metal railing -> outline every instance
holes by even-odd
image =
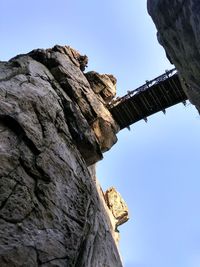
[[[108,105],[108,108],[111,108],[126,100],[143,91],[147,90],[151,87],[164,81],[176,74],[177,74],[177,70],[175,68],[173,69],[168,71],[167,69],[164,74],[161,75],[150,81],[146,80],[146,83],[136,89],[135,89],[131,91],[127,91],[127,94],[122,97],[117,97],[117,98],[112,100]]]

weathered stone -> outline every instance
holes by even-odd
[[[110,187],[105,193],[105,200],[114,217],[116,220],[116,227],[124,223],[129,219],[128,214],[128,208],[125,202],[121,196],[116,190],[114,187]]]
[[[35,50],[28,54],[31,56],[31,57],[45,65],[50,71],[56,81],[58,82],[64,93],[68,95],[73,102],[72,105],[79,107],[84,117],[93,130],[100,146],[100,150],[104,152],[108,150],[116,143],[117,139],[116,134],[119,130],[119,127],[108,110],[103,102],[104,102],[100,96],[94,93],[90,86],[90,85],[82,71],[80,69],[77,60],[75,65],[70,57],[68,57],[71,48],[67,47],[59,48],[63,53],[58,52],[58,47],[57,45],[54,49],[40,50]],[[80,146],[79,149],[83,153],[85,157],[90,154],[92,155],[94,150],[89,147],[89,144],[85,143],[78,138],[76,144],[76,145]],[[97,122],[95,121],[99,121],[98,123],[101,127],[96,127]],[[89,159],[89,164],[95,163],[90,160]],[[107,131],[104,129],[108,127],[110,129]],[[112,81],[116,80],[113,76]],[[76,140],[77,138],[73,136],[73,139]],[[75,121],[81,121],[81,118]],[[91,140],[87,136],[86,139]],[[93,145],[96,142],[92,141]],[[110,82],[111,84],[111,78],[109,78]],[[73,118],[72,122],[75,123]],[[75,50],[72,50],[74,54]],[[97,150],[96,146],[94,149]],[[67,105],[64,106],[67,108]],[[106,132],[106,135],[103,133]],[[83,152],[86,150],[86,153]],[[95,162],[97,161],[95,158]]]
[[[69,46],[62,46],[56,45],[53,49],[53,51],[57,51],[63,54],[66,54],[71,60],[75,65],[79,67],[81,71],[84,71],[87,66],[88,62],[88,57],[85,55],[80,55],[80,53],[76,50],[74,49]]]
[[[18,266],[29,267],[33,267],[38,266],[37,253],[34,247],[27,247],[23,246],[21,247],[17,247],[7,251],[8,252],[4,255],[0,255],[0,259],[1,267],[14,267]]]
[[[101,151],[104,152],[108,151],[117,141],[117,138],[115,132],[116,131],[113,127],[112,123],[108,120],[108,121],[102,117],[98,117],[92,124],[92,128],[101,146]],[[103,113],[102,114],[103,116]]]
[[[197,108],[200,112],[200,77],[199,73],[200,67],[200,26],[200,18],[199,14],[200,6],[200,2],[196,0],[157,0],[148,0],[148,11],[152,18],[158,30],[158,39],[160,43],[165,49],[167,55],[170,60],[174,64],[189,87],[183,86],[185,92],[190,100]]]
[[[105,122],[110,121],[114,136],[118,128],[109,112],[91,88],[82,71],[86,58],[81,58],[70,47],[56,47],[52,49],[42,50],[36,50],[27,55],[20,55],[8,62],[0,62],[0,213],[0,267],[28,267],[49,266],[100,267],[121,267],[122,265],[116,243],[111,221],[105,207],[105,203],[93,176],[94,171],[90,173],[87,166],[95,163],[102,158],[102,148],[107,136],[97,138],[92,126],[94,121],[99,118],[103,118]],[[101,134],[108,134],[103,130]]]
[[[105,74],[100,74],[96,72],[92,71],[85,74],[85,75],[90,84],[91,87],[96,94],[100,94],[103,99],[106,102],[104,103],[109,103],[116,95],[116,84],[117,80],[116,79],[113,75]]]
[[[90,173],[92,177],[95,182],[97,190],[99,195],[100,203],[102,205],[103,209],[107,215],[108,215],[110,224],[109,227],[111,233],[117,246],[118,246],[120,238],[120,234],[118,228],[117,230],[118,225],[119,224],[117,224],[119,220],[115,217],[112,211],[113,210],[109,208],[107,199],[106,198],[102,188],[101,187],[98,180],[96,176],[96,170],[95,165],[93,165],[88,167]]]

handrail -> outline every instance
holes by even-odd
[[[112,100],[108,105],[109,110],[111,108],[112,108],[122,102],[143,91],[144,91],[155,85],[160,83],[161,82],[162,82],[176,74],[177,74],[177,71],[175,67],[174,69],[168,70],[165,71],[165,73],[157,77],[150,81],[146,80],[146,83],[139,87],[131,91],[128,91],[128,93],[122,97],[117,97],[117,98]]]

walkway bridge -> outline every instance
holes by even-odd
[[[124,97],[114,99],[109,105],[108,107],[111,113],[116,121],[119,125],[121,129],[128,127],[132,124],[142,119],[147,121],[147,117],[157,112],[161,111],[165,114],[165,109],[181,102],[186,103],[187,97],[183,90],[182,85],[178,76],[176,69],[171,70],[166,72],[162,75],[150,81],[146,81],[146,83],[135,90],[128,92]]]

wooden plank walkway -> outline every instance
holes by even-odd
[[[150,81],[146,81],[146,83],[135,90],[130,92],[126,95],[120,98],[115,99],[114,101],[110,103],[108,108],[116,121],[119,125],[121,129],[128,127],[132,124],[142,119],[147,121],[147,117],[157,112],[162,111],[165,113],[165,109],[181,102],[185,103],[187,97],[183,90],[181,83],[176,70],[173,69],[158,77]]]

